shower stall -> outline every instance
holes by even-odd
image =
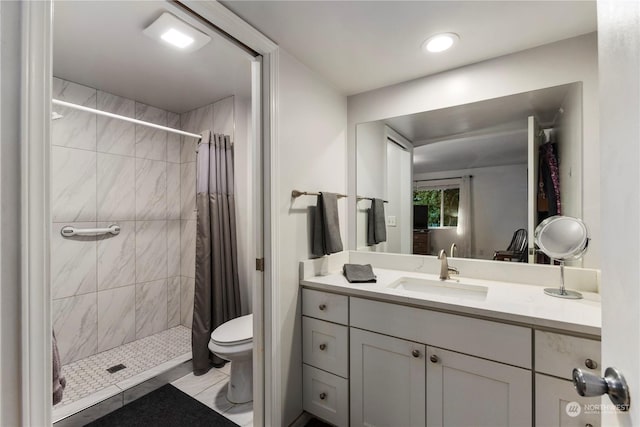
[[[177,53],[142,34],[140,22],[149,22],[168,10],[178,15],[176,8],[165,2],[55,2],[53,65],[51,146],[51,206],[52,210],[51,261],[52,322],[66,384],[62,400],[53,407],[54,423],[117,394],[131,400],[144,391],[125,393],[144,381],[171,370],[185,374],[191,371],[191,326],[194,299],[196,227],[196,153],[200,133],[206,130],[229,136],[234,143],[236,162],[238,249],[243,314],[250,312],[249,276],[251,255],[251,156],[249,143],[251,106],[251,69],[249,56],[209,30],[213,43],[192,54]],[[109,40],[109,25],[94,26],[96,33],[87,41],[77,37],[92,22],[118,22],[121,40]],[[197,66],[206,56],[208,63],[216,63],[209,78]],[[101,71],[99,57],[89,58],[94,50],[111,55]],[[156,73],[153,68],[164,61],[168,70]],[[203,32],[204,26],[187,20]],[[121,52],[124,43],[132,48]],[[207,81],[200,89],[194,84]]]

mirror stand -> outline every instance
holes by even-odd
[[[561,298],[570,299],[582,299],[583,297],[581,293],[576,291],[570,290],[566,290],[565,288],[564,269],[565,263],[563,260],[559,260],[560,264],[561,278],[561,284],[560,288],[545,288],[544,293],[550,296]]]

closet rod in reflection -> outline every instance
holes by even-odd
[[[375,199],[371,197],[357,196],[357,199],[358,201],[363,200],[368,200],[372,201]],[[384,203],[390,203],[386,200],[383,200]]]
[[[318,196],[322,193],[318,192],[309,192],[296,190],[292,190],[291,194],[292,198],[296,198],[301,196],[304,195]],[[337,198],[344,198],[348,196],[344,194],[336,194]]]
[[[181,135],[200,139],[201,135],[180,130],[132,118],[92,108],[55,99],[52,99],[52,104],[96,114],[133,123],[136,124],[157,129],[164,131]]]

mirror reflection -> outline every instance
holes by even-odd
[[[534,249],[534,230],[544,219],[558,214],[581,218],[582,94],[580,82],[447,108],[357,124],[357,250],[412,254],[435,255],[443,248],[449,256],[516,262],[550,262],[547,257]],[[374,238],[380,234],[380,225],[384,225],[384,240]]]

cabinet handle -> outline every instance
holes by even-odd
[[[327,396],[327,394],[323,392],[323,394],[322,392],[319,396],[321,400],[325,400]]]
[[[324,351],[326,349],[327,345],[323,343],[324,344],[320,344],[319,346],[320,350]]]
[[[430,361],[433,363],[438,363],[439,361],[439,360],[438,356],[434,355],[431,355],[430,357]]]
[[[593,427],[593,425],[589,423],[585,424],[585,427]]]
[[[420,351],[418,350],[413,350],[412,352],[412,356],[416,358],[420,357]]]
[[[597,362],[591,359],[587,358],[585,361],[585,366],[590,369],[596,369],[598,365]]]
[[[320,304],[318,308],[320,309],[318,310],[324,311],[326,308],[326,304]]]

